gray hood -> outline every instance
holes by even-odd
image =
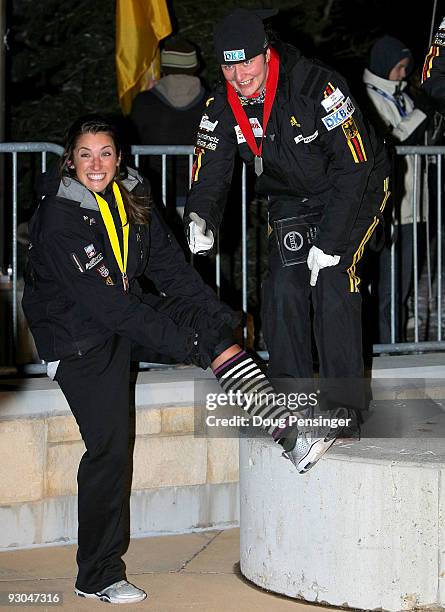
[[[91,210],[99,210],[96,199],[92,193],[81,183],[77,180],[69,177],[65,177],[61,180],[56,196],[75,201],[80,203],[80,207]],[[138,184],[142,182],[142,178],[137,171],[131,168],[127,168],[127,177],[121,182],[126,189],[131,192],[136,186]]]
[[[184,109],[197,103],[204,95],[204,90],[198,77],[182,74],[171,74],[160,79],[151,90],[153,93],[165,101],[171,106],[178,109]]]

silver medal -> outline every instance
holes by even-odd
[[[254,167],[255,173],[258,177],[259,176],[263,173],[263,161],[262,157],[258,156],[255,156],[254,163]]]

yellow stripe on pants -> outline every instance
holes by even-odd
[[[361,279],[356,274],[356,267],[363,255],[365,247],[372,235],[380,220],[375,216],[353,256],[352,262],[351,266],[347,269],[350,285],[350,292],[358,292]],[[389,180],[387,177],[384,182],[384,197],[380,206],[380,212],[383,212],[388,198],[391,192],[388,190]]]

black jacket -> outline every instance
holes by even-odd
[[[44,197],[30,222],[30,246],[22,305],[35,340],[40,357],[48,361],[56,360],[73,354],[81,354],[114,334],[126,336],[136,343],[178,361],[184,361],[190,353],[194,336],[194,328],[178,326],[171,318],[154,307],[158,296],[143,293],[137,279],[144,276],[150,279],[163,295],[187,298],[206,309],[210,314],[221,309],[221,304],[211,290],[189,264],[155,208],[151,209],[149,225],[130,226],[127,272],[130,283],[130,291],[127,295],[123,289],[122,279],[94,195],[76,180],[66,178],[58,184],[57,192]],[[122,184],[136,195],[149,195],[149,184],[131,169]],[[111,190],[105,195],[115,220],[118,216]]]
[[[366,124],[350,92],[348,85],[340,75],[317,62],[306,59],[292,46],[279,44],[280,68],[278,88],[263,143],[264,172],[256,181],[256,191],[270,197],[269,211],[271,220],[298,215],[314,208],[323,213],[316,244],[327,253],[342,254],[347,248],[352,229],[359,218],[371,218],[377,213],[383,197],[384,179],[389,175],[389,166],[383,143]],[[186,209],[186,223],[191,212],[197,212],[215,230],[222,220],[226,197],[231,183],[235,156],[238,151],[242,159],[251,164],[254,156],[240,134],[226,95],[225,84],[221,84],[214,97],[210,98],[198,132],[194,178]],[[243,107],[250,120],[256,118],[262,124],[263,105],[248,105]]]
[[[170,75],[161,79],[160,83],[169,82],[170,89],[164,88],[172,95],[164,97],[160,92],[160,87],[154,87],[150,90],[141,92],[135,97],[131,110],[130,119],[135,128],[137,140],[141,145],[193,145],[196,133],[208,93],[202,86],[198,89],[190,87],[190,94],[187,88],[187,81],[199,85],[199,78],[188,75]],[[167,166],[167,193],[169,200],[179,197],[185,198],[189,189],[189,160],[187,156],[170,157]],[[149,171],[153,187],[156,187],[155,181],[161,185],[162,169],[161,156],[151,156],[142,158],[143,167]],[[177,86],[181,91],[175,92],[175,79],[179,79]]]
[[[433,42],[426,56],[423,68],[422,77],[422,86],[425,92],[435,100],[438,111],[445,115],[445,16],[434,37]]]

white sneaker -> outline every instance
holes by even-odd
[[[299,473],[305,473],[314,466],[317,462],[327,451],[335,441],[335,438],[312,437],[310,432],[306,432],[299,432],[295,446],[292,450],[282,453],[283,457],[290,460],[295,466]]]
[[[99,599],[99,600],[114,604],[121,604],[136,603],[142,601],[147,597],[147,593],[125,580],[121,580],[95,593],[87,593],[75,588],[75,594],[80,597]]]

